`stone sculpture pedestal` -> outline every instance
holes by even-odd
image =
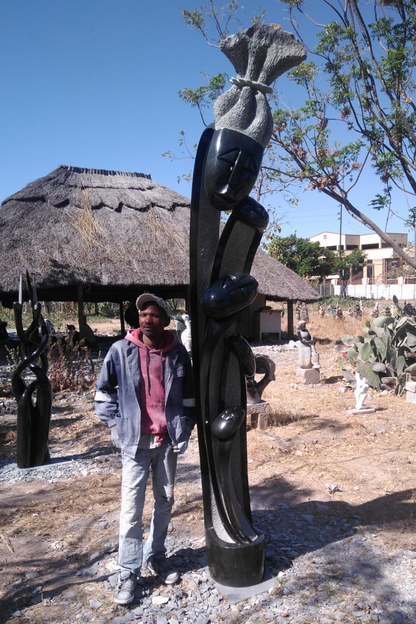
[[[309,384],[318,384],[320,381],[320,368],[298,368],[296,372],[297,379],[300,383]]]
[[[412,381],[407,381],[405,385],[406,395],[406,402],[412,403],[415,404],[416,402],[416,382]]]
[[[262,400],[260,402],[251,404],[247,404],[247,424],[251,426],[252,428],[265,429],[268,427],[269,423],[270,405],[268,401]]]
[[[362,414],[373,413],[377,410],[375,408],[365,407],[364,408],[348,410],[348,413],[353,414]]]

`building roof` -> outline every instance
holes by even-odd
[[[339,232],[327,231],[323,231],[310,237],[308,238],[313,238],[326,234],[334,234],[339,235]]]
[[[350,237],[361,237],[359,238],[374,236],[381,238],[376,232],[370,232],[362,234],[343,233],[330,231],[323,231],[308,238],[316,238],[327,234],[339,236]],[[407,233],[393,232],[388,232],[388,236],[407,236]]]
[[[62,165],[44,177],[39,178],[5,200],[0,208],[0,251],[2,259],[2,270],[0,276],[0,298],[6,306],[16,299],[19,275],[27,270],[35,278],[39,300],[61,301],[77,299],[77,285],[84,285],[84,301],[123,301],[134,299],[140,289],[152,288],[154,292],[171,297],[185,297],[189,282],[189,244],[190,200],[168,188],[153,182],[150,175],[73,167]],[[259,281],[259,292],[272,300],[297,300],[312,301],[319,298],[318,293],[296,274],[258,249],[251,274]]]

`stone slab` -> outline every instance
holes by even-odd
[[[408,390],[406,390],[406,402],[414,404],[416,404],[416,393]]]
[[[258,403],[251,404],[247,404],[247,419],[248,425],[253,428],[264,429],[269,426],[269,421],[270,405],[268,401],[263,400]]]
[[[278,577],[272,575],[270,571],[266,567],[264,575],[264,579],[261,583],[251,586],[239,588],[226,586],[218,583],[212,578],[207,567],[206,571],[208,575],[214,583],[219,592],[229,603],[234,604],[250,598],[259,594],[267,592],[278,584]]]
[[[348,410],[348,413],[355,414],[360,414],[373,413],[377,410],[374,408],[363,408],[361,409],[356,409]]]
[[[264,413],[262,414],[267,413],[270,411],[270,406],[268,401],[263,400],[257,403],[255,403],[247,404],[247,412],[248,414],[257,413],[257,414]]]
[[[320,369],[316,368],[303,369],[299,368],[296,371],[297,378],[301,383],[310,384],[318,384],[320,381]]]

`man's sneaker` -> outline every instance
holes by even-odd
[[[134,599],[135,590],[137,585],[137,580],[136,575],[128,571],[124,571],[119,574],[118,579],[117,586],[114,592],[114,600],[116,604],[125,605],[131,603]]]
[[[151,574],[159,577],[164,584],[171,585],[177,582],[179,578],[179,573],[171,568],[167,562],[165,558],[150,558],[147,562],[147,566]]]

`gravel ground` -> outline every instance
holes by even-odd
[[[43,592],[40,586],[35,587],[31,606],[14,613],[8,623],[36,622],[37,605],[42,604],[51,617],[46,622],[95,622],[99,624],[123,624],[129,622],[144,624],[206,624],[213,622],[320,624],[375,622],[382,624],[414,623],[416,619],[416,552],[408,550],[387,551],[371,528],[362,529],[357,519],[348,520],[325,514],[327,504],[316,502],[314,512],[300,515],[284,504],[272,510],[261,509],[253,510],[254,523],[266,535],[266,582],[257,587],[238,590],[220,587],[210,579],[206,566],[203,535],[190,536],[185,528],[173,525],[167,541],[168,555],[181,574],[181,582],[173,587],[161,587],[151,576],[145,576],[140,580],[135,601],[128,607],[116,607],[110,615],[104,602],[92,594],[87,606],[73,587],[57,592]],[[22,471],[12,465],[1,469],[1,477],[13,482],[20,480],[51,480],[55,482],[99,470],[112,471],[119,468],[119,457],[114,454],[105,458],[59,463]],[[111,600],[117,576],[116,551],[111,544],[107,551],[92,559],[90,564],[78,567],[73,563],[72,572],[83,582],[99,581]],[[104,514],[91,528],[98,530],[108,520]],[[36,573],[27,571],[27,579],[36,581]],[[197,453],[194,442],[191,457]],[[66,553],[67,560],[71,561],[71,553]],[[69,573],[64,568],[62,577]]]
[[[173,521],[167,542],[168,553],[181,574],[181,582],[172,587],[161,586],[149,575],[140,579],[134,602],[129,607],[109,606],[117,575],[116,553],[113,543],[103,552],[93,554],[88,564],[78,563],[72,552],[65,553],[66,564],[56,577],[77,576],[78,585],[62,583],[61,589],[47,592],[35,581],[39,573],[28,569],[24,579],[7,588],[5,606],[24,581],[33,585],[32,598],[26,607],[2,619],[0,607],[0,623],[21,624],[43,622],[62,624],[69,622],[105,624],[205,624],[217,622],[320,624],[375,622],[382,624],[414,624],[416,620],[416,551],[388,548],[371,526],[361,527],[358,517],[351,516],[347,518],[331,514],[330,503],[315,501],[308,505],[307,513],[301,513],[290,506],[276,503],[271,510],[266,502],[255,495],[252,500],[254,524],[266,535],[266,582],[255,588],[236,590],[220,587],[210,579],[206,566],[203,531],[201,526],[191,531]],[[14,463],[0,463],[0,483],[42,482],[57,483],[100,472],[119,470],[120,460],[116,453],[68,461],[64,450],[53,452],[53,463],[37,468],[20,470]],[[190,473],[198,474],[198,442],[193,438],[189,451],[181,460],[177,489],[183,488]],[[104,510],[91,528],[98,531],[115,520]],[[293,353],[283,352],[281,347],[269,348],[269,354],[293,358]],[[12,400],[3,400],[3,408],[8,413],[14,409]],[[106,599],[94,592],[97,582],[104,588]],[[84,585],[91,593],[88,601],[80,597]],[[194,488],[200,487],[197,479],[191,479]]]

